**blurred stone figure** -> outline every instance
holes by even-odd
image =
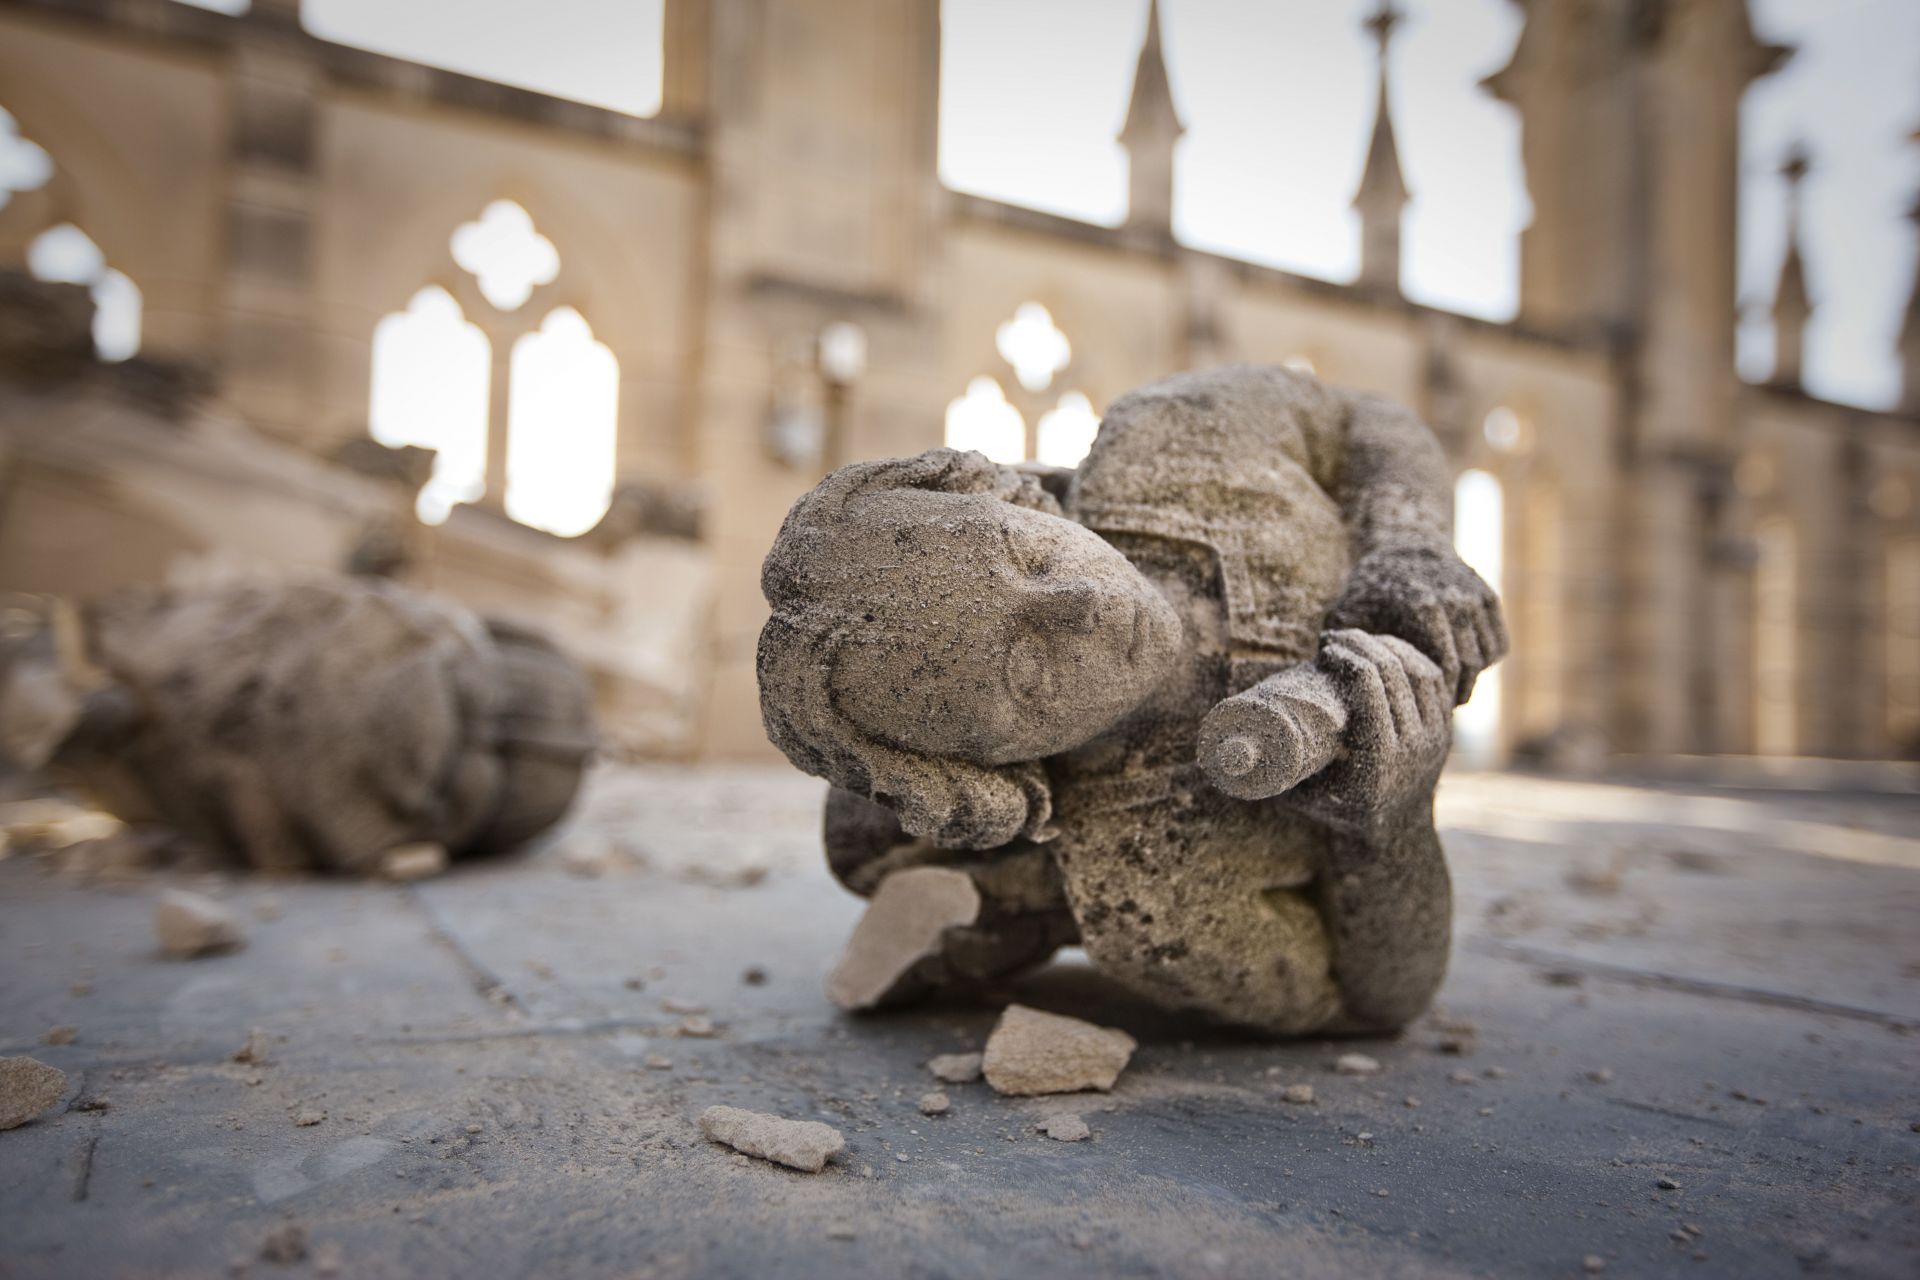
[[[454,857],[516,845],[558,821],[571,803],[596,738],[589,689],[580,669],[544,639],[513,626],[483,621],[449,601],[374,580],[317,578],[290,582],[242,583],[193,590],[131,589],[78,609],[63,603],[30,614],[14,609],[0,646],[0,747],[12,761],[81,787],[125,822],[157,825],[263,869],[369,873],[398,845],[441,843]]]
[[[1451,890],[1432,814],[1433,790],[1451,741],[1450,713],[1508,644],[1495,595],[1453,552],[1447,464],[1429,430],[1401,408],[1274,367],[1237,366],[1167,378],[1116,400],[1060,502],[1033,476],[952,449],[841,468],[795,505],[766,561],[762,583],[772,610],[758,653],[768,736],[799,766],[837,784],[825,814],[829,864],[848,886],[874,899],[829,987],[843,1006],[866,1007],[946,983],[991,980],[1037,962],[1076,935],[1098,967],[1161,1004],[1277,1033],[1398,1028],[1424,1010],[1446,969]]]

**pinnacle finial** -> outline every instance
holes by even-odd
[[[1381,0],[1374,13],[1365,20],[1363,26],[1373,34],[1378,46],[1379,55],[1384,61],[1395,28],[1405,19],[1405,13],[1395,7],[1392,0]]]

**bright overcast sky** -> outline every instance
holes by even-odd
[[[1808,187],[1807,265],[1818,308],[1809,337],[1807,384],[1819,395],[1869,405],[1891,404],[1898,386],[1892,345],[1914,269],[1915,231],[1901,216],[1920,187],[1920,149],[1903,141],[1920,121],[1920,3],[1915,0],[1750,0],[1762,36],[1800,48],[1785,70],[1756,87],[1746,102],[1741,240],[1742,370],[1755,378],[1767,373],[1770,330],[1766,317],[1784,234],[1777,161],[1793,137],[1806,137],[1817,159]],[[1373,0],[1162,0],[1173,93],[1189,130],[1179,156],[1175,232],[1192,245],[1332,279],[1350,279],[1357,265],[1357,234],[1349,208],[1372,111],[1372,46],[1358,25]],[[941,177],[955,188],[1095,221],[1117,222],[1124,213],[1125,163],[1117,144],[1148,0],[944,0]],[[1410,15],[1393,47],[1394,96],[1403,165],[1414,196],[1406,224],[1406,291],[1417,300],[1490,318],[1511,317],[1517,292],[1517,232],[1528,217],[1514,115],[1475,86],[1508,58],[1520,23],[1512,0],[1400,0]],[[319,34],[642,114],[658,109],[660,0],[305,0],[306,23]]]

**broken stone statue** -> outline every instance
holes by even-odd
[[[318,577],[285,582],[242,582],[191,590],[129,589],[79,608],[62,601],[16,601],[0,622],[0,757],[80,789],[128,824],[151,824],[263,869],[375,873],[390,850],[429,841],[456,856],[517,845],[560,819],[572,801],[596,738],[585,674],[545,639],[511,624],[481,619],[445,599],[366,579]]]
[[[1451,741],[1450,713],[1508,645],[1495,594],[1452,550],[1449,467],[1433,435],[1404,409],[1279,368],[1242,366],[1171,376],[1118,399],[1077,472],[1022,470],[951,449],[839,468],[793,507],[762,569],[770,610],[757,656],[763,716],[771,740],[801,769],[831,781],[824,833],[830,867],[851,890],[874,899],[829,987],[849,1009],[901,1000],[937,986],[997,981],[1078,940],[1099,969],[1161,1005],[1277,1034],[1395,1029],[1421,1013],[1442,979],[1450,940],[1450,884],[1432,814],[1433,791]]]

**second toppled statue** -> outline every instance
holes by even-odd
[[[876,897],[830,987],[843,1005],[863,1008],[947,983],[990,981],[1034,964],[1077,938],[1100,969],[1162,1005],[1280,1034],[1397,1028],[1424,1010],[1444,974],[1450,935],[1450,886],[1432,815],[1432,793],[1450,744],[1450,712],[1508,645],[1494,594],[1453,552],[1448,467],[1432,434],[1403,409],[1278,368],[1239,366],[1167,378],[1117,400],[1078,472],[1040,476],[952,450],[842,467],[794,506],[762,571],[772,616],[761,637],[758,673],[768,735],[802,769],[832,781],[825,832],[830,865],[850,889]]]

